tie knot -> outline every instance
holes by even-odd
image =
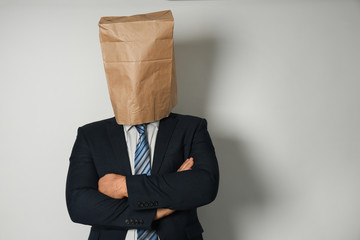
[[[138,124],[140,125],[135,125],[136,128],[139,133],[142,134],[145,132],[145,125],[147,124]]]

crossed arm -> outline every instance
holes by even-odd
[[[121,199],[128,196],[127,188],[126,183],[126,176],[112,173],[109,173],[100,178],[98,182],[98,191],[112,198],[117,199]],[[157,220],[169,215],[175,211],[175,210],[167,208],[157,208],[156,215],[155,213],[154,220]],[[194,164],[194,160],[192,156],[186,160],[180,167],[176,172],[191,170],[191,168]]]
[[[207,204],[214,200],[217,194],[219,179],[219,171],[214,149],[207,128],[207,122],[203,118],[199,123],[193,138],[190,155],[196,160],[196,164],[192,167],[191,171],[180,171],[158,175],[139,175],[125,176],[120,185],[120,196],[123,198],[114,198],[104,194],[103,185],[109,176],[99,180],[82,127],[78,128],[78,133],[70,158],[70,162],[66,184],[66,199],[68,211],[72,221],[82,224],[104,226],[114,228],[126,229],[139,228],[150,228],[153,221],[169,214],[175,210],[184,210],[199,207]],[[138,203],[144,201],[155,201],[159,204],[144,206]],[[135,219],[136,226],[129,224],[127,219]],[[115,193],[119,191],[119,187],[115,187]],[[121,178],[121,174],[116,177]]]

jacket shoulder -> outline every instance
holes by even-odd
[[[204,119],[204,118],[197,116],[188,114],[184,114],[176,113],[172,112],[172,114],[174,117],[180,119],[178,120],[193,121],[200,121]]]
[[[200,125],[202,123],[200,122],[205,122],[205,124],[207,124],[207,120],[204,118],[198,116],[187,114],[174,113],[172,112],[173,117],[179,120],[180,125],[183,125],[189,127],[189,126],[193,126],[195,127]]]
[[[87,132],[91,131],[90,132],[99,130],[104,129],[105,126],[109,123],[113,121],[115,121],[115,117],[110,117],[112,118],[108,118],[95,121],[84,124],[78,127]]]

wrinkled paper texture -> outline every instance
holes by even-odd
[[[167,117],[171,111],[177,104],[177,88],[174,49],[173,33],[174,21],[171,10],[167,10],[129,16],[111,17],[102,17],[99,22],[99,34],[104,66],[110,98],[117,123],[129,125],[141,124],[155,121]]]

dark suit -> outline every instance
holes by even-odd
[[[207,123],[206,119],[193,116],[171,113],[169,116],[160,120],[155,146],[153,164],[151,171],[151,176],[141,175],[132,175],[123,126],[116,123],[115,117],[87,124],[78,128],[77,136],[71,153],[68,173],[66,183],[66,202],[71,221],[82,224],[91,225],[89,240],[121,240],[125,238],[128,229],[141,228],[155,228],[161,240],[183,240],[188,239],[201,240],[203,229],[198,219],[196,208],[210,203],[216,198],[219,184],[219,169],[214,147],[207,129]],[[98,179],[108,173],[125,174],[129,198],[114,199],[103,194],[98,191]],[[161,219],[153,221],[157,208],[169,208],[177,211]],[[194,165],[191,170],[179,172],[176,171],[188,157],[194,157]]]

